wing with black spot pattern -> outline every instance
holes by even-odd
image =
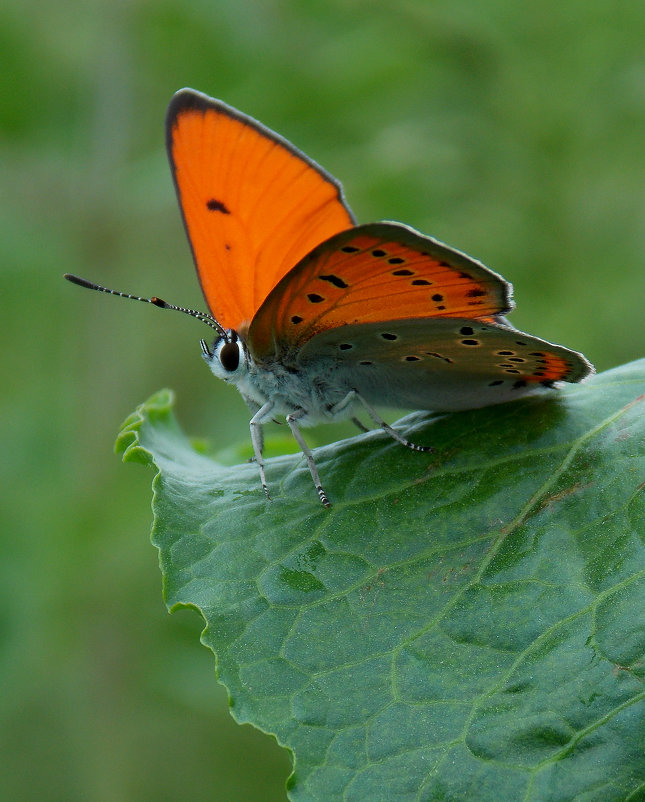
[[[298,366],[304,372],[323,379],[327,370],[346,390],[355,389],[371,404],[389,407],[446,411],[475,408],[512,400],[542,387],[551,387],[558,381],[579,382],[594,370],[581,354],[506,326],[468,319],[429,319],[399,320],[346,326],[319,333],[308,341],[299,355]]]
[[[317,333],[348,324],[362,324],[385,320],[420,318],[481,318],[502,315],[512,309],[511,284],[476,260],[404,225],[395,223],[377,223],[358,226],[336,235],[319,245],[282,279],[261,306],[252,322],[249,334],[249,344],[254,357],[260,361],[302,346]]]

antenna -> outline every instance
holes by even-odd
[[[228,336],[224,328],[210,314],[183,307],[170,304],[155,296],[148,298],[127,293],[107,288],[72,274],[67,273],[63,275],[66,280],[85,288],[151,304],[164,309],[168,309],[178,311],[189,315],[205,323],[216,331],[228,341]]]

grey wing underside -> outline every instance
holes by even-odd
[[[556,381],[579,381],[592,372],[592,367],[581,354],[518,331],[501,318],[498,324],[468,319],[443,319],[402,320],[373,324],[347,325],[317,334],[304,345],[297,362],[316,380],[355,390],[369,403],[377,406],[442,411],[469,409],[505,402],[551,386]]]

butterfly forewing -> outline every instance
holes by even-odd
[[[510,284],[480,263],[463,254],[400,224],[380,223],[359,226],[334,236],[306,256],[276,287],[261,307],[251,327],[250,344],[254,355],[260,358],[301,346],[318,332],[348,324],[361,324],[384,320],[423,318],[474,318],[504,314],[512,308]]]
[[[357,391],[372,404],[386,406],[444,411],[472,408],[514,399],[541,386],[550,387],[557,381],[579,382],[593,370],[581,354],[505,326],[466,319],[444,319],[386,321],[328,330],[311,338],[299,354],[299,364],[304,372],[314,373],[316,365],[332,367],[334,379]]]
[[[251,320],[261,303],[283,276],[320,242],[353,225],[353,218],[342,197],[340,185],[329,175],[295,148],[259,123],[222,103],[192,90],[182,90],[174,96],[167,113],[167,148],[179,201],[204,295],[212,313],[225,328],[243,329]]]

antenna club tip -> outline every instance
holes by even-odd
[[[154,296],[149,299],[150,303],[161,308],[167,308],[168,304],[163,300],[155,296]]]
[[[85,287],[94,289],[95,285],[87,280],[73,274],[68,273],[64,273],[63,277],[72,283]]]

